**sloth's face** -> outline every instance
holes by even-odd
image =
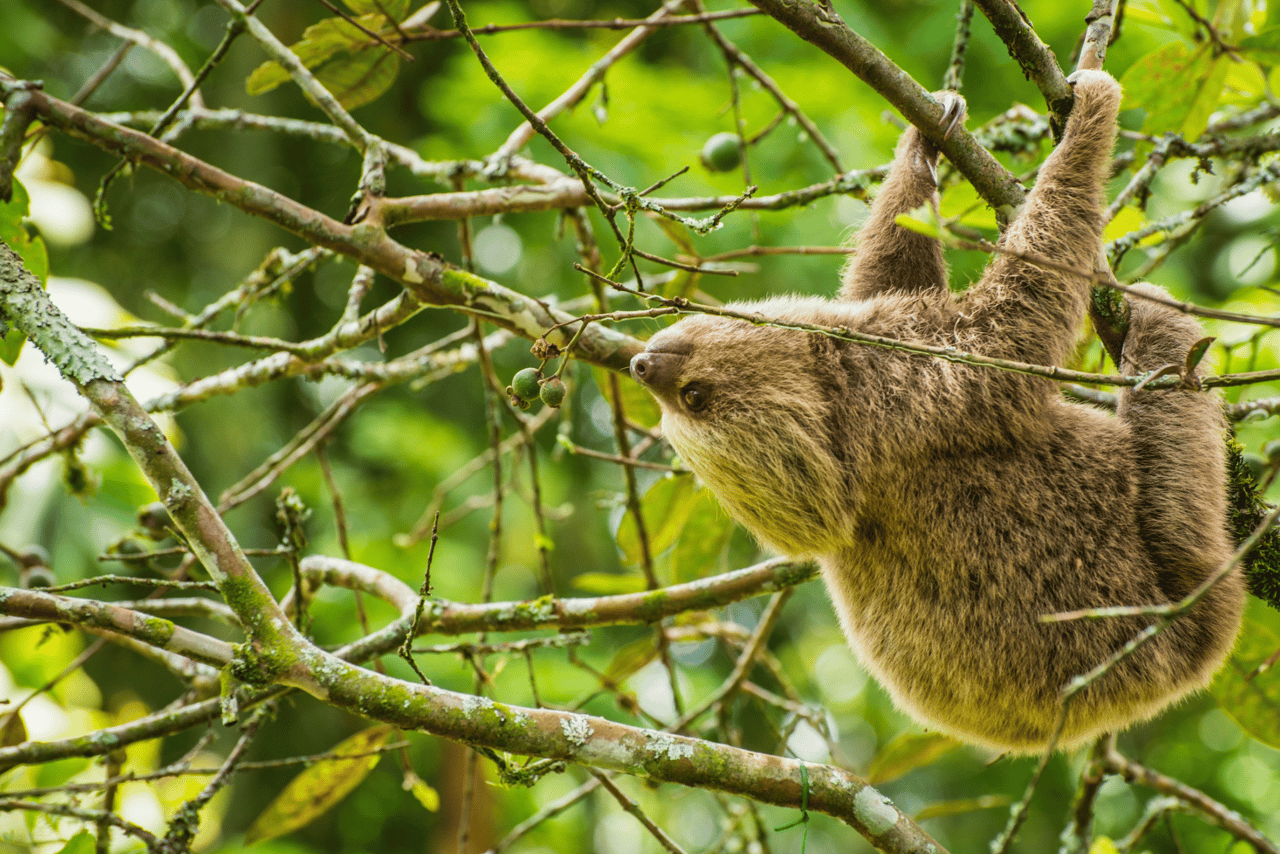
[[[781,552],[797,556],[815,554],[832,536],[824,532],[839,514],[831,505],[842,492],[843,474],[829,447],[828,403],[815,378],[817,365],[811,335],[774,327],[758,327],[744,321],[698,315],[687,318],[651,337],[646,350],[631,360],[631,375],[654,395],[663,411],[662,431],[685,462],[715,494],[727,511],[767,544]]]

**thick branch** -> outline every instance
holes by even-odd
[[[840,62],[880,94],[945,153],[949,161],[970,180],[979,194],[1005,218],[1023,202],[1025,190],[1013,175],[1005,169],[964,128],[959,128],[946,140],[941,135],[942,108],[925,89],[872,44],[850,29],[828,4],[806,0],[752,0],[753,4]]]
[[[160,649],[185,656],[201,663],[220,666],[231,660],[233,648],[229,643],[181,627],[164,618],[146,615],[117,605],[18,588],[0,588],[0,613],[40,621],[73,623],[91,629],[121,634]]]

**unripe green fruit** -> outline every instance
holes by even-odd
[[[543,383],[540,392],[540,398],[545,405],[553,408],[558,407],[563,403],[566,393],[566,388],[563,382],[557,377],[551,377]]]
[[[526,368],[519,371],[513,378],[511,385],[512,392],[515,396],[527,401],[537,398],[539,394],[539,370],[534,368]]]
[[[729,171],[738,167],[741,162],[741,154],[738,135],[726,132],[716,134],[709,138],[702,148],[700,156],[701,161],[708,170],[715,171]]]

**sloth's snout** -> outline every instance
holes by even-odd
[[[646,351],[634,356],[630,363],[631,375],[637,382],[655,392],[661,392],[669,390],[674,382],[679,364],[684,358],[680,354]]]
[[[655,372],[654,359],[654,354],[643,352],[633,357],[630,363],[630,369],[632,377],[638,382],[644,385],[649,385],[649,377]]]

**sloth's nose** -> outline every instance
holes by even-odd
[[[647,379],[654,369],[653,360],[653,354],[645,353],[640,353],[633,357],[630,363],[630,369],[633,379],[642,384],[647,384]]]
[[[684,355],[675,353],[646,351],[634,356],[630,363],[630,369],[633,379],[653,392],[658,394],[669,391],[679,372],[679,368],[684,359]]]

